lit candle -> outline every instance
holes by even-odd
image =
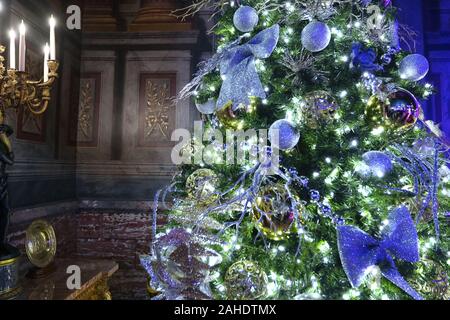
[[[19,28],[20,39],[19,37],[19,71],[25,72],[26,66],[26,28],[24,23],[22,19],[22,21]]]
[[[56,60],[56,44],[55,31],[56,21],[53,15],[52,15],[49,21],[50,29],[50,59],[52,60]]]
[[[9,49],[10,57],[9,61],[10,65],[10,69],[16,69],[16,49],[15,45],[16,39],[16,33],[14,30],[10,30],[9,34],[10,38],[10,47]]]
[[[44,82],[47,82],[49,79],[49,72],[48,63],[50,52],[50,48],[47,42],[44,48]]]

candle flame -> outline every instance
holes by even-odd
[[[56,20],[52,14],[49,20],[49,23],[51,27],[55,27],[56,25]]]
[[[16,38],[16,33],[12,28],[9,32],[9,37],[12,38]]]
[[[24,35],[26,32],[26,27],[23,20],[22,20],[20,25],[19,27],[19,31],[21,35]]]

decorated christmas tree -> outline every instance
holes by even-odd
[[[181,169],[172,184],[155,196],[152,253],[140,259],[150,276],[150,286],[159,299],[447,299],[450,295],[448,276],[450,257],[449,239],[450,171],[447,166],[447,144],[438,126],[424,117],[423,103],[434,91],[432,85],[424,82],[430,66],[426,58],[411,51],[412,31],[396,22],[397,10],[389,0],[290,0],[206,1],[198,0],[179,14],[187,16],[211,5],[219,22],[212,29],[218,40],[217,54],[200,64],[192,82],[180,92],[178,99],[193,99],[202,115],[203,122],[196,125],[194,138],[181,140],[173,155]]]

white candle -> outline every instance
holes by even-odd
[[[50,59],[52,60],[56,60],[56,42],[55,31],[56,21],[52,14],[52,16],[49,21],[50,29]]]
[[[26,28],[24,22],[22,21],[19,28],[19,32],[20,36],[19,41],[19,71],[25,72],[26,66]]]
[[[49,79],[49,72],[48,63],[50,52],[50,48],[47,42],[44,48],[44,82],[47,82]]]
[[[9,50],[10,56],[9,63],[10,69],[16,69],[16,49],[15,45],[16,39],[16,33],[14,30],[10,30],[9,34],[10,38],[10,46]]]

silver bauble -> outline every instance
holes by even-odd
[[[407,56],[401,61],[399,69],[400,77],[407,80],[414,81],[419,81],[425,78],[429,71],[430,66],[428,61],[423,55],[417,54],[412,54]]]
[[[316,21],[310,23],[303,29],[301,38],[303,46],[305,49],[311,52],[319,52],[325,49],[329,44],[331,40],[331,31],[329,27],[324,23]]]
[[[213,114],[216,110],[216,100],[214,99],[209,99],[208,101],[202,104],[195,103],[198,110],[201,114],[208,115],[209,115]]]
[[[254,30],[254,29],[257,25],[259,21],[258,13],[257,12],[254,8],[247,6],[242,6],[235,12],[233,21],[236,28],[237,29],[242,32],[250,32]]]

